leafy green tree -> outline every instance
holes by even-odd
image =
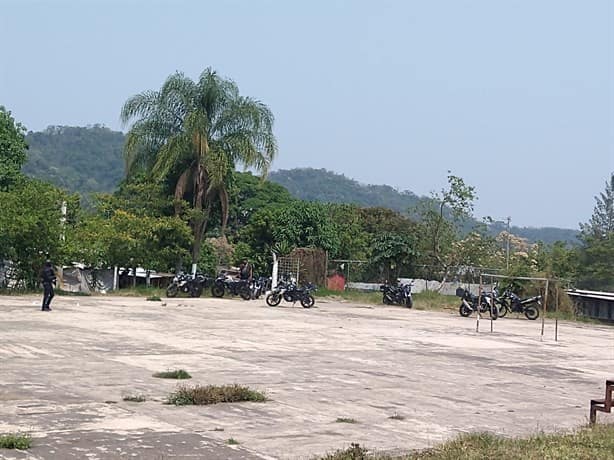
[[[587,224],[581,225],[583,246],[579,249],[578,277],[578,285],[587,289],[608,290],[614,291],[614,272],[612,268],[614,259],[614,174],[612,174],[609,181],[606,181],[605,191],[595,198],[596,203],[592,217]]]
[[[588,223],[584,224],[580,224],[583,238],[588,238],[607,239],[609,234],[614,233],[614,173],[612,173],[609,181],[606,181],[605,190],[595,197],[596,203],[592,216]]]
[[[384,276],[387,281],[395,281],[402,273],[408,273],[411,269],[411,265],[416,255],[414,240],[406,235],[389,232],[385,232],[374,237],[372,243],[372,249],[371,264],[380,268],[380,274]]]
[[[69,209],[76,209],[78,198],[71,196],[51,185],[40,181],[24,179],[12,187],[10,191],[0,191],[0,260],[12,261],[16,279],[23,287],[34,288],[38,281],[38,273],[47,256],[57,265],[67,261],[63,236],[69,231],[70,220],[62,221],[61,207],[63,202],[69,202]]]
[[[433,193],[430,204],[418,210],[421,220],[420,224],[421,244],[421,249],[426,265],[437,267],[442,271],[443,279],[447,277],[450,266],[455,262],[451,256],[453,243],[458,237],[460,226],[464,219],[470,218],[473,210],[473,202],[476,197],[474,187],[467,185],[462,178],[448,173],[448,186],[437,193]]]
[[[239,172],[235,171],[229,178],[229,225],[234,232],[238,231],[241,227],[247,223],[254,212],[267,206],[278,206],[287,205],[295,201],[286,189],[280,185],[269,181],[264,181],[260,178],[255,176],[250,172]]]
[[[165,217],[139,216],[123,210],[116,210],[109,216],[99,215],[89,216],[81,220],[70,235],[68,241],[72,258],[95,268],[102,268],[112,266],[141,266],[150,269],[164,271],[176,266],[177,261],[189,257],[188,248],[192,242],[190,228],[179,217]]]
[[[11,116],[11,112],[0,106],[0,190],[4,191],[8,190],[10,186],[14,185],[21,175],[21,169],[26,160],[26,155],[27,145],[25,141],[25,127]]]
[[[187,198],[191,205],[190,221],[194,239],[192,258],[194,265],[199,261],[201,245],[214,202],[219,200],[221,207],[221,231],[224,235],[229,212],[228,180],[238,163],[266,175],[277,150],[276,141],[272,131],[274,118],[268,107],[256,100],[240,95],[236,83],[218,76],[212,69],[206,68],[196,82],[179,73],[169,76],[159,91],[146,91],[130,98],[123,106],[121,117],[124,123],[133,122],[127,136],[125,155],[129,175],[143,169],[150,172],[155,179],[161,180],[172,179],[177,201]]]

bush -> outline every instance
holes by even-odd
[[[262,402],[266,400],[265,394],[241,385],[234,384],[218,386],[213,385],[201,386],[181,386],[174,392],[170,394],[167,400],[167,404],[180,405],[207,405],[228,402],[241,402],[245,401],[258,402]]]
[[[152,376],[158,378],[173,379],[190,379],[191,375],[186,371],[182,369],[172,370],[156,373]]]
[[[22,449],[22,450],[30,448],[32,444],[32,440],[30,436],[26,434],[6,434],[4,435],[0,435],[0,448],[9,449]]]

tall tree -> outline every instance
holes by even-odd
[[[234,168],[240,164],[266,175],[277,150],[276,140],[273,134],[274,116],[267,106],[252,98],[241,96],[235,83],[219,76],[210,67],[203,71],[198,80],[194,81],[179,73],[169,76],[159,91],[147,91],[134,96],[127,100],[121,112],[122,121],[126,124],[133,122],[127,136],[125,148],[126,167],[129,175],[143,169],[150,172],[156,180],[170,180],[174,186],[176,202],[176,214],[180,213],[181,199],[188,199],[191,204],[190,223],[194,238],[192,257],[193,265],[199,260],[201,246],[214,202],[218,199],[222,208],[221,229],[223,235],[228,220],[229,208],[228,181]]]
[[[604,191],[600,195],[595,197],[596,203],[592,216],[588,223],[584,224],[580,224],[581,229],[584,237],[592,237],[600,239],[605,239],[610,234],[614,232],[614,173],[612,173],[608,182],[606,179],[606,186]]]
[[[612,270],[612,262],[614,258],[614,174],[612,174],[609,181],[606,181],[606,190],[595,197],[596,203],[592,217],[587,224],[581,224],[583,246],[580,249],[579,263],[577,268],[578,274],[578,283],[580,287],[584,287],[589,289],[614,290],[614,270]]]
[[[25,127],[11,116],[11,112],[0,106],[0,190],[7,190],[10,186],[14,184],[21,173],[21,169],[26,160],[26,155],[27,145],[25,141]]]

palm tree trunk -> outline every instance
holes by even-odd
[[[229,216],[229,198],[228,193],[225,186],[221,186],[218,191],[221,207],[222,216],[221,225],[221,235],[224,239],[228,220]]]

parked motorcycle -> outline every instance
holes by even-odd
[[[311,308],[315,303],[315,299],[312,294],[316,289],[314,285],[310,283],[300,288],[299,288],[294,280],[289,281],[280,281],[276,288],[266,297],[266,303],[270,306],[278,306],[282,299],[288,302],[296,303],[298,300],[304,308]]]
[[[517,313],[521,313],[525,315],[528,320],[536,320],[539,316],[539,308],[541,304],[542,295],[533,296],[528,298],[522,299],[508,287],[504,292],[500,298],[501,306],[499,310],[500,317],[504,317],[508,312]]]
[[[253,300],[254,299],[258,299],[261,295],[270,290],[271,285],[271,281],[272,281],[270,277],[262,277],[262,276],[254,279],[250,287]]]
[[[211,282],[211,278],[198,272],[195,277],[190,274],[180,273],[173,278],[173,280],[166,290],[167,297],[176,297],[180,292],[183,293],[188,294],[192,297],[200,297],[202,293],[203,288],[207,286]]]
[[[481,296],[474,295],[468,289],[458,288],[456,291],[456,295],[461,298],[461,304],[459,308],[459,314],[464,317],[469,317],[472,313],[477,311],[481,314],[488,312],[493,320],[496,320],[499,316],[499,308],[497,305],[497,291],[495,286],[492,292],[482,292]]]
[[[380,290],[382,293],[382,300],[384,304],[389,305],[397,304],[411,308],[413,307],[413,302],[411,290],[412,283],[392,285],[387,283],[380,286]]]
[[[217,297],[223,297],[227,291],[232,295],[238,295],[245,300],[250,300],[252,296],[251,289],[247,280],[239,280],[228,275],[224,271],[218,275],[211,287],[212,296]]]

